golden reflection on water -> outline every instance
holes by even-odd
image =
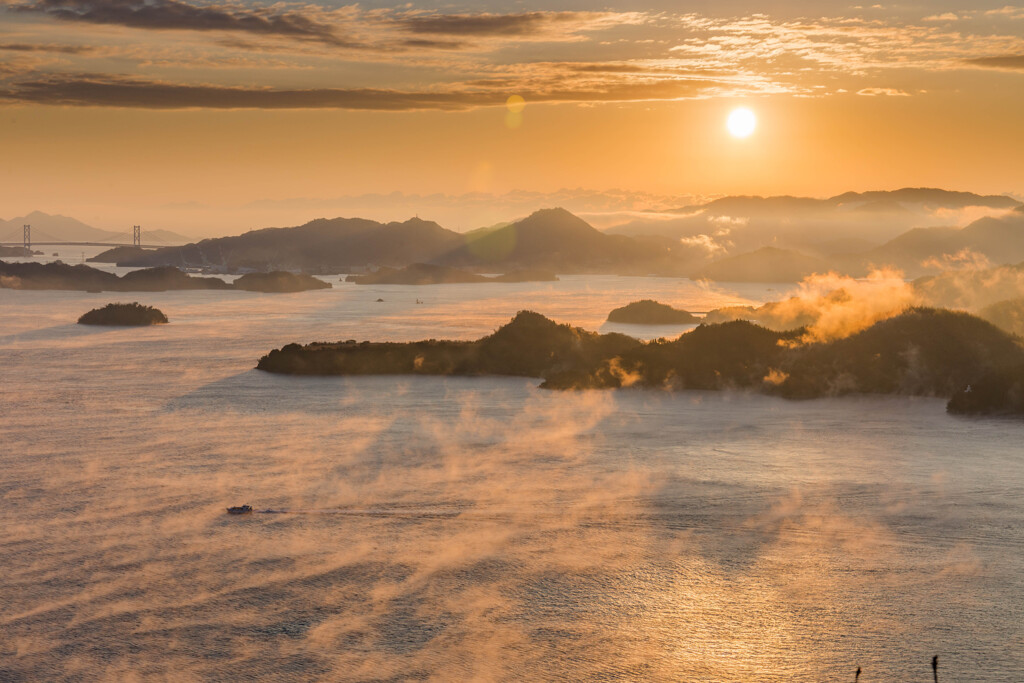
[[[26,334],[0,342],[4,364],[1,499],[0,679],[116,679],[250,677],[271,680],[846,680],[860,664],[866,680],[927,680],[930,655],[941,651],[955,680],[1009,681],[1023,663],[1019,609],[1023,476],[1017,424],[951,421],[937,402],[884,399],[791,403],[754,396],[630,391],[554,394],[519,379],[283,378],[251,371],[256,356],[274,345],[322,332],[330,336],[419,335],[426,328],[477,334],[486,314],[454,329],[452,320],[473,310],[460,296],[423,305],[420,319],[398,328],[372,305],[335,291],[329,297],[205,301],[167,294],[167,308],[179,306],[180,327],[88,334],[35,319],[30,306],[9,311],[13,326]],[[293,512],[228,518],[224,506],[244,503]],[[69,318],[83,303],[77,296],[48,299]],[[264,323],[256,304],[281,307]]]

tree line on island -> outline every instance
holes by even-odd
[[[420,374],[425,375],[509,375],[541,378],[541,387],[552,389],[600,389],[639,386],[663,389],[750,390],[795,399],[855,394],[893,394],[947,398],[950,413],[1024,415],[1024,350],[1019,339],[967,313],[919,307],[876,323],[848,337],[808,343],[806,327],[780,333],[746,321],[702,325],[674,340],[641,341],[619,333],[600,334],[549,320],[540,314],[524,311],[490,335],[475,341],[428,340],[410,343],[364,342],[289,344],[260,358],[256,367],[267,372],[306,375]]]
[[[176,290],[236,290],[271,293],[285,293],[332,288],[331,284],[307,274],[277,271],[262,273],[247,273],[230,282],[214,277],[201,277],[190,275],[173,266],[146,268],[129,272],[121,276],[81,264],[71,265],[58,261],[44,264],[35,262],[11,263],[0,261],[0,287],[14,289],[145,292]]]
[[[160,324],[166,324],[170,321],[163,312],[151,306],[142,305],[137,302],[131,303],[110,303],[101,308],[93,309],[81,316],[77,322],[83,325],[112,326],[144,326]]]

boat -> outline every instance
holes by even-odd
[[[253,509],[251,505],[245,504],[245,505],[229,507],[227,509],[227,514],[238,515],[249,514],[253,513]]]

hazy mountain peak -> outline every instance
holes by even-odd
[[[543,209],[536,211],[527,217],[513,224],[518,231],[537,229],[542,229],[549,232],[584,233],[600,233],[587,222],[562,207]]]
[[[387,225],[394,226],[400,226],[408,228],[426,228],[438,230],[448,230],[434,221],[425,219],[415,216],[401,222],[392,222]]]

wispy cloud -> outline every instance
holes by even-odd
[[[906,97],[911,95],[903,90],[893,88],[873,87],[871,88],[864,88],[858,91],[856,95],[867,96],[871,96]]]
[[[813,20],[781,21],[765,15],[725,20],[689,15],[681,20],[692,28],[696,34],[681,41],[670,50],[677,56],[686,57],[709,68],[725,70],[741,68],[752,68],[798,79],[806,76],[807,71],[861,76],[893,69],[949,69],[962,68],[964,60],[998,51],[1012,53],[1024,50],[1024,38],[1011,32],[1001,33],[982,31],[967,34],[941,26],[890,23],[878,20],[855,18],[822,18]]]
[[[350,89],[328,88],[289,89],[251,88],[205,85],[192,85],[97,75],[55,75],[44,78],[19,81],[0,93],[0,100],[11,102],[81,106],[98,106],[164,109],[203,108],[228,109],[304,109],[327,108],[359,110],[398,111],[433,109],[458,110],[503,104],[506,89],[464,88],[457,84],[439,91],[406,91],[364,88]],[[527,93],[530,102],[636,101],[678,99],[698,96],[722,85],[714,81],[677,80],[648,83],[616,83],[599,90],[558,87]]]
[[[282,9],[278,6],[267,8],[244,8],[237,5],[197,5],[177,0],[148,0],[144,2],[129,0],[36,0],[32,2],[8,5],[10,10],[23,13],[39,13],[62,20],[88,23],[117,25],[134,28],[163,30],[170,29],[200,31],[233,31],[311,39],[332,43],[343,43],[336,33],[334,26],[309,17],[300,11]]]
[[[0,44],[0,50],[7,51],[30,53],[41,53],[78,54],[93,53],[96,49],[90,46],[74,45],[39,44],[19,43],[8,43],[6,44]]]
[[[987,57],[980,57],[963,60],[966,64],[986,68],[1018,70],[1024,70],[1024,54],[1017,54],[1013,55],[1007,55]]]
[[[765,14],[728,18],[691,14],[591,11],[529,11],[506,13],[446,13],[411,9],[368,9],[355,4],[339,8],[280,2],[263,7],[218,0],[206,5],[189,0],[0,0],[1,9],[19,13],[30,31],[8,36],[0,51],[16,52],[1,71],[0,91],[3,101],[158,108],[187,107],[244,108],[460,109],[501,104],[513,92],[532,102],[598,103],[767,94],[905,96],[921,92],[908,74],[981,68],[1024,70],[1024,25],[1013,21],[1023,9],[969,10],[920,17],[914,21],[846,16],[785,21]],[[231,74],[245,69],[261,75],[243,79]]]
[[[602,30],[612,26],[641,21],[644,15],[637,13],[588,12],[557,12],[535,11],[512,14],[415,14],[397,19],[396,24],[406,31],[418,34],[441,35],[471,37],[510,36],[529,39],[548,36],[552,33],[567,35],[588,31]]]

